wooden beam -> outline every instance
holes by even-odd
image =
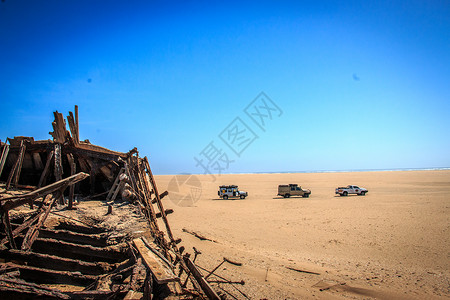
[[[145,166],[147,170],[148,177],[156,197],[157,203],[159,209],[164,223],[166,228],[167,233],[171,242],[175,244],[175,240],[172,233],[165,211],[164,207],[160,198],[160,193],[159,195],[157,187],[152,173],[147,157],[144,157]]]
[[[75,259],[80,259],[84,261],[116,263],[124,260],[128,257],[126,245],[122,244],[105,247],[96,247],[89,245],[84,245],[66,242],[53,239],[49,239],[37,238],[33,245],[33,250],[40,253]]]
[[[75,259],[65,258],[52,255],[30,252],[32,251],[26,251],[10,249],[8,250],[4,250],[0,252],[1,257],[9,261],[13,260],[18,261],[22,264],[24,264],[35,267],[51,269],[59,271],[65,271],[80,272],[87,275],[98,275],[107,273],[113,270],[113,265],[107,263],[93,262],[87,262]]]
[[[58,290],[49,288],[33,283],[26,282],[22,280],[4,277],[0,282],[0,295],[9,295],[9,299],[67,299],[71,299],[70,296],[65,294]]]
[[[22,250],[26,251],[30,250],[31,247],[34,241],[37,237],[39,232],[39,230],[43,225],[48,216],[51,209],[57,197],[53,196],[47,195],[46,199],[47,200],[47,198],[54,198],[50,201],[44,201],[48,203],[42,207],[42,211],[36,224],[30,227],[26,234],[21,247]]]
[[[75,184],[74,184],[69,187],[69,197],[68,210],[73,209],[73,202],[74,198]],[[76,172],[76,164],[75,162],[72,154],[68,155],[70,154],[67,155],[71,157],[71,161],[70,159],[69,162],[71,170],[71,176],[73,176]]]
[[[162,284],[170,282],[179,282],[180,278],[174,274],[171,268],[167,263],[167,262],[163,260],[151,250],[147,247],[141,238],[133,239],[133,243],[142,258],[144,263],[153,275],[155,279],[158,284]]]
[[[42,173],[37,187],[40,188],[45,182],[49,173],[49,170],[54,153],[53,149],[52,151],[48,152],[46,163],[44,169]]]
[[[0,162],[0,176],[1,176],[4,166],[6,162],[7,156],[9,152],[9,145],[5,143],[3,148],[1,157]]]
[[[75,105],[75,123],[77,135],[76,139],[77,139],[78,142],[80,140],[79,133],[79,118],[78,109],[78,105]]]
[[[5,231],[10,244],[10,247],[14,249],[17,249],[16,243],[15,242],[14,237],[12,233],[11,226],[9,218],[9,212],[7,211],[2,211],[1,215],[2,221],[5,227]]]
[[[20,145],[20,150],[16,161],[13,167],[10,172],[6,185],[6,186],[7,191],[10,187],[12,182],[13,185],[17,185],[20,174],[21,169],[23,160],[23,157],[25,153],[25,149],[24,140],[21,140]]]
[[[21,279],[27,280],[31,281],[35,283],[47,283],[64,284],[87,285],[93,283],[97,278],[97,276],[89,275],[84,275],[79,273],[66,271],[59,271],[48,269],[43,268],[39,268],[11,263],[7,263],[2,265],[4,265],[17,268],[20,272]]]
[[[184,257],[184,261],[186,264],[191,273],[195,279],[199,284],[201,287],[203,291],[208,297],[210,299],[219,300],[220,298],[217,294],[202,275],[195,265],[190,259],[189,256],[185,255]]]
[[[91,234],[79,233],[66,230],[57,230],[42,228],[39,232],[39,238],[46,238],[57,239],[63,241],[80,244],[88,244],[92,246],[101,247],[106,247],[109,233],[94,234],[90,233]]]

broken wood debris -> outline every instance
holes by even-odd
[[[217,243],[216,241],[208,238],[196,232],[188,230],[189,229],[183,228],[182,231],[192,235],[196,237],[201,240],[205,240],[210,241],[216,243]]]
[[[286,266],[287,269],[292,270],[298,272],[305,273],[309,274],[320,275],[320,273],[309,271],[304,270],[296,268]]]

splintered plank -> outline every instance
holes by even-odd
[[[13,260],[29,266],[41,268],[50,268],[59,271],[64,271],[81,272],[82,274],[93,275],[98,275],[110,272],[113,268],[113,265],[97,262],[87,262],[79,260],[59,257],[58,256],[36,253],[26,251],[10,249],[11,250],[6,250],[0,251],[0,257],[7,260]]]
[[[47,239],[37,238],[33,244],[33,250],[36,252],[60,256],[61,257],[76,259],[80,259],[93,262],[99,261],[113,263],[125,260],[128,256],[126,252],[126,245],[125,243],[113,246],[104,247],[104,248],[89,246],[91,245],[83,245],[65,242],[53,239]]]
[[[102,247],[106,247],[107,245],[108,234],[86,234],[73,232],[66,230],[59,230],[43,229],[39,229],[39,238],[50,238],[78,244],[88,244],[92,246]]]
[[[178,281],[181,279],[176,276],[170,268],[165,261],[158,256],[150,249],[146,246],[142,239],[138,238],[133,240],[134,245],[140,254],[142,258],[144,263],[154,276],[158,284],[163,284],[165,283]]]
[[[69,284],[80,285],[84,286],[93,283],[99,277],[91,275],[83,275],[77,272],[61,271],[52,270],[43,268],[39,268],[11,263],[7,263],[3,265],[5,265],[16,268],[20,271],[20,275],[21,279],[35,283],[42,283],[49,284],[53,283],[60,284]]]
[[[31,299],[35,298],[44,299],[71,299],[70,296],[63,293],[57,290],[44,287],[40,285],[19,280],[10,278],[3,278],[0,282],[0,298],[5,299]]]

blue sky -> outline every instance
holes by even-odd
[[[0,94],[2,116],[0,120],[0,139],[21,135],[48,140],[54,109],[67,115],[77,103],[80,114],[80,138],[111,149],[125,152],[137,146],[142,156],[148,156],[156,174],[203,173],[204,169],[197,165],[193,157],[201,158],[210,142],[224,155],[233,161],[221,172],[269,172],[323,170],[407,168],[450,167],[450,1],[325,1],[194,2],[140,1],[37,1],[6,0],[0,3]],[[219,136],[237,116],[258,136],[238,157]],[[264,132],[243,111],[263,91],[283,112],[267,120]],[[214,172],[212,160],[209,171]]]

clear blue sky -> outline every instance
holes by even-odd
[[[0,3],[0,98],[1,104],[0,139],[22,135],[48,140],[54,109],[66,114],[77,104],[80,112],[80,138],[111,149],[125,152],[136,146],[141,154],[149,157],[156,174],[203,173],[194,160],[211,142],[233,161],[224,172],[260,172],[362,169],[450,167],[450,1],[353,1],[326,1],[319,3],[315,1],[196,2],[138,1],[37,1],[6,0]],[[237,116],[258,136],[238,157],[218,136]],[[267,121],[264,132],[245,114],[244,109],[262,91],[284,112]]]

